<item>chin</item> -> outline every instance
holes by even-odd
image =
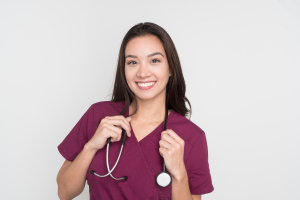
[[[135,92],[135,96],[140,99],[143,100],[147,100],[154,99],[156,95],[150,94],[143,94],[139,95],[136,93]]]
[[[136,95],[139,99],[144,100],[150,100],[155,98],[151,96],[152,97],[139,96]]]

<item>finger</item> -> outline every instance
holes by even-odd
[[[108,117],[107,117],[103,119],[104,123],[107,123],[113,125],[121,126],[126,132],[129,137],[131,136],[131,128],[128,121],[124,118],[124,116],[116,118]]]
[[[177,143],[182,144],[184,144],[184,140],[177,135],[174,131],[170,129],[166,129],[166,131],[170,137],[174,139]]]
[[[125,127],[124,125],[123,128],[126,132],[129,137],[131,136],[131,128],[129,122],[131,120],[130,116],[129,119],[124,117],[125,116],[120,115],[118,116],[122,121],[123,119],[124,123],[128,125],[128,131]]]
[[[122,133],[122,129],[110,124],[105,123],[105,124],[102,125],[110,131],[108,133],[110,137],[112,137],[111,141],[114,142],[119,141],[121,139]]]
[[[172,137],[170,136],[168,131],[166,130],[167,131],[163,131],[161,135],[161,140],[163,140],[167,142],[173,146],[176,147],[178,146],[178,142]]]
[[[129,128],[130,127],[129,122],[131,119],[131,117],[126,117],[126,118],[122,115],[118,115],[114,116],[107,116],[104,118],[111,119],[120,119],[124,120],[125,123],[128,124]]]
[[[131,118],[132,117],[127,117],[126,118],[122,115],[116,115],[114,116],[107,116],[104,118],[111,119],[123,119],[125,123],[129,125],[129,122]],[[128,122],[128,118],[129,118],[129,120]]]
[[[164,140],[161,140],[159,141],[160,147],[171,150],[171,149],[175,147],[168,142]]]
[[[110,138],[111,138],[110,141],[111,142],[115,142],[118,140],[116,139],[118,136],[118,134],[112,131],[107,134],[109,135],[105,137]],[[111,130],[108,128],[107,128],[107,129]]]
[[[164,158],[164,155],[167,155],[167,149],[161,147],[160,149],[159,147],[159,151],[160,155]]]

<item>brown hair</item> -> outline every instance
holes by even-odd
[[[149,22],[144,23],[139,23],[134,26],[128,31],[123,39],[119,52],[117,68],[113,92],[111,100],[113,102],[125,101],[125,106],[119,115],[123,115],[127,110],[134,99],[135,95],[128,86],[125,75],[125,48],[128,42],[132,39],[140,36],[153,35],[157,37],[161,42],[164,48],[169,66],[171,75],[166,87],[166,104],[168,107],[168,109],[172,109],[183,116],[185,116],[189,113],[191,117],[191,110],[188,110],[184,102],[187,101],[191,109],[191,104],[185,95],[186,89],[185,81],[183,75],[179,58],[174,44],[171,38],[167,32],[161,27],[156,24]],[[132,115],[136,113],[136,109]]]

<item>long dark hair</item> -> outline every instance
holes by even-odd
[[[127,83],[125,75],[125,48],[128,42],[132,39],[140,36],[153,35],[157,37],[161,42],[164,48],[169,66],[172,76],[170,76],[166,87],[166,105],[168,105],[168,109],[171,109],[182,115],[186,117],[187,115],[193,113],[185,106],[185,101],[187,101],[191,109],[191,104],[185,95],[186,89],[185,81],[183,75],[179,58],[174,44],[171,38],[167,32],[161,27],[156,24],[149,22],[139,23],[134,26],[128,31],[123,39],[119,52],[117,68],[115,79],[114,88],[111,100],[113,102],[125,101],[125,106],[119,115],[123,115],[127,110],[135,98],[135,94],[131,90]],[[136,113],[136,109],[132,115]]]

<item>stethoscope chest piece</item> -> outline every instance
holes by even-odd
[[[156,182],[158,186],[162,187],[166,187],[170,184],[172,180],[171,176],[168,172],[164,172],[164,171],[160,173],[159,173],[156,178]]]

